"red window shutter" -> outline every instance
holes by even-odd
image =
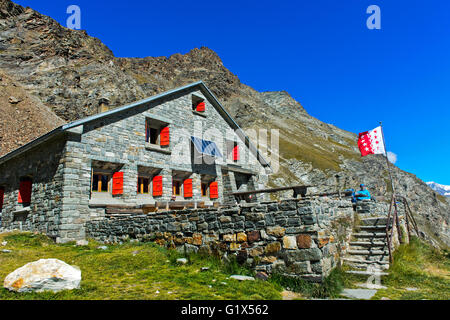
[[[169,126],[165,126],[161,131],[160,136],[160,145],[163,146],[168,146],[170,143],[170,137],[169,130]]]
[[[164,177],[160,176],[154,176],[152,182],[153,180],[153,196],[162,196],[163,192],[163,187],[162,178]]]
[[[217,199],[218,197],[218,184],[215,180],[214,182],[211,182],[210,185],[209,190],[210,188],[210,199]]]
[[[239,147],[237,144],[233,149],[233,159],[234,161],[238,161],[239,159]]]
[[[119,195],[123,194],[123,172],[115,172],[113,175],[112,190],[112,194],[115,195]]]
[[[187,198],[193,197],[193,183],[192,179],[185,179],[183,185],[184,193],[184,197]]]
[[[22,181],[20,182],[18,199],[18,203],[30,203],[31,201],[32,186],[32,182],[27,180],[28,181]]]
[[[200,112],[204,112],[206,108],[205,102],[202,102],[198,103],[196,107],[196,111]]]
[[[2,209],[4,201],[4,189],[2,188],[0,188],[0,211],[2,211]]]

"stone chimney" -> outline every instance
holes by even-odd
[[[98,109],[98,113],[100,113],[105,112],[109,110],[109,105],[110,101],[106,98],[102,98],[99,100]]]

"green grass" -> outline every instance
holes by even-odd
[[[169,250],[152,243],[125,243],[121,245],[109,245],[107,250],[96,249],[101,244],[91,240],[88,246],[77,246],[73,243],[63,244],[55,244],[45,236],[31,233],[12,233],[0,235],[0,240],[9,242],[1,249],[11,249],[11,253],[0,253],[0,279],[2,280],[11,272],[29,262],[45,258],[57,258],[69,264],[78,266],[82,272],[81,289],[54,293],[50,292],[40,293],[16,293],[0,287],[0,300],[13,299],[41,299],[48,300],[79,299],[102,300],[118,299],[137,300],[162,299],[166,300],[173,299],[280,299],[282,288],[277,284],[261,280],[240,282],[236,280],[227,278],[232,274],[250,274],[252,272],[234,262],[224,264],[212,257],[204,257],[197,254],[189,255],[187,265],[176,265],[176,258],[183,256],[174,250]],[[209,267],[208,271],[201,272],[201,267]]]
[[[450,300],[450,253],[445,251],[440,252],[426,243],[419,239],[414,237],[409,244],[400,246],[394,253],[394,262],[389,270],[389,274],[383,282],[388,289],[379,290],[374,298],[378,299],[382,297],[386,297],[392,299],[419,299]],[[409,291],[405,288],[418,288],[414,291]]]
[[[341,268],[334,268],[330,273],[323,281],[321,284],[317,283],[310,282],[297,278],[288,277],[278,274],[273,274],[270,281],[279,285],[283,287],[290,288],[292,291],[300,293],[305,296],[309,298],[337,298],[344,287],[345,279],[345,274]]]

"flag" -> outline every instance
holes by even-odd
[[[358,142],[358,146],[361,152],[361,156],[365,156],[369,154],[385,154],[385,150],[383,140],[383,136],[381,126],[380,126],[372,130],[361,133],[359,133]]]

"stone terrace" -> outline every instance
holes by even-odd
[[[279,202],[245,203],[235,207],[195,209],[161,212],[151,214],[133,215],[116,217],[113,215],[86,222],[86,233],[88,237],[109,243],[118,242],[132,238],[141,241],[154,241],[159,244],[185,252],[202,252],[218,256],[235,254],[239,263],[245,263],[258,271],[268,273],[277,272],[289,276],[297,276],[312,281],[320,282],[339,263],[339,258],[347,248],[353,225],[354,212],[350,201],[323,198],[315,200],[287,199]]]

